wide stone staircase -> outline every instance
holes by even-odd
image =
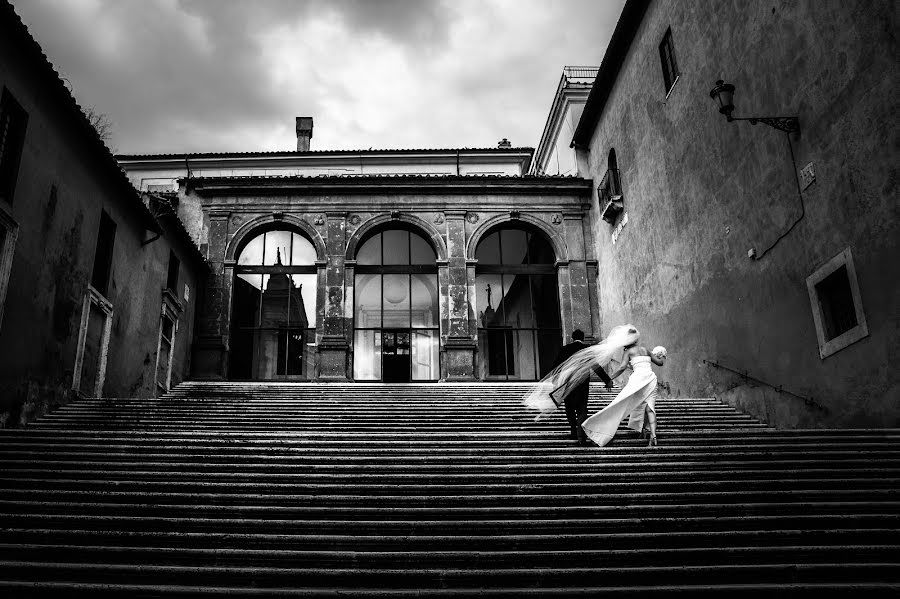
[[[900,588],[900,430],[776,430],[713,399],[659,399],[659,447],[651,448],[626,428],[605,448],[580,448],[569,437],[563,411],[539,423],[520,406],[527,384],[318,384],[184,383],[162,399],[85,399],[68,404],[24,429],[0,431],[0,594],[5,597],[432,597],[719,596],[723,597],[820,596],[829,590],[855,596],[896,596]],[[592,386],[591,412],[613,397]]]

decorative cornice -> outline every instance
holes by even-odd
[[[331,177],[279,177],[250,176],[246,177],[206,177],[189,179],[192,191],[201,196],[232,195],[269,195],[358,194],[372,195],[391,194],[449,195],[506,194],[539,195],[555,194],[564,195],[590,196],[593,190],[593,180],[574,177],[453,176],[430,177],[406,176],[391,177],[379,176]]]

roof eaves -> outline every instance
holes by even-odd
[[[159,232],[159,226],[149,209],[144,205],[139,193],[132,185],[112,154],[88,119],[83,110],[69,90],[52,64],[10,3],[5,0],[0,0],[0,31],[4,32],[9,44],[17,48],[22,61],[27,61],[35,67],[35,74],[43,79],[63,109],[71,113],[71,122],[79,129],[78,133],[84,136],[87,150],[93,152],[100,162],[101,166],[111,174],[113,184],[120,187],[127,195],[133,198],[133,206],[142,217],[148,230]]]
[[[612,36],[573,137],[570,147],[587,147],[604,108],[635,35],[651,0],[627,0]]]
[[[180,153],[148,154],[120,154],[115,157],[120,162],[147,160],[177,159],[236,158],[293,157],[324,157],[329,156],[401,154],[414,153],[434,154],[463,152],[480,153],[524,154],[532,156],[535,148],[527,147],[517,147],[515,148],[427,148],[393,149],[342,150],[290,151],[264,151],[230,152]]]

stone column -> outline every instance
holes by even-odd
[[[573,323],[573,316],[572,297],[570,279],[570,262],[563,260],[557,260],[555,264],[557,271],[557,280],[559,289],[560,315],[563,339],[568,340],[572,332],[576,327]]]
[[[592,313],[592,294],[589,289],[589,280],[585,252],[585,243],[583,226],[584,216],[583,212],[571,212],[563,214],[564,235],[569,252],[569,261],[568,270],[571,307],[571,330],[564,331],[566,338],[576,327],[584,331],[588,342],[598,339],[601,334],[596,329]]]
[[[440,277],[442,296],[446,297],[447,305],[446,319],[447,325],[446,331],[442,330],[443,346],[443,381],[475,381],[475,354],[477,346],[473,333],[470,329],[470,318],[474,309],[472,305],[473,297],[469,292],[469,284],[465,251],[466,240],[465,225],[465,211],[461,210],[445,211],[447,232],[447,249],[448,253],[446,281],[446,291],[443,283],[444,277]],[[445,321],[442,308],[442,326]]]
[[[326,252],[324,284],[324,304],[322,330],[322,336],[318,344],[318,379],[324,381],[349,381],[349,343],[347,339],[347,316],[344,309],[345,283],[344,252],[345,253],[346,212],[326,212]]]
[[[234,262],[225,263],[225,254],[230,213],[214,211],[209,214],[209,225],[207,257],[209,266],[198,325],[198,329],[192,349],[192,377],[199,379],[223,380],[227,378],[232,287]]]
[[[592,340],[602,340],[606,334],[602,331],[600,317],[598,292],[599,264],[597,260],[586,260],[587,282],[587,291],[590,305]]]

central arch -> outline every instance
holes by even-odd
[[[440,378],[439,351],[439,297],[437,255],[433,246],[420,230],[408,224],[392,221],[380,227],[370,229],[355,248],[353,375],[354,380],[370,380],[388,382],[435,381]]]

